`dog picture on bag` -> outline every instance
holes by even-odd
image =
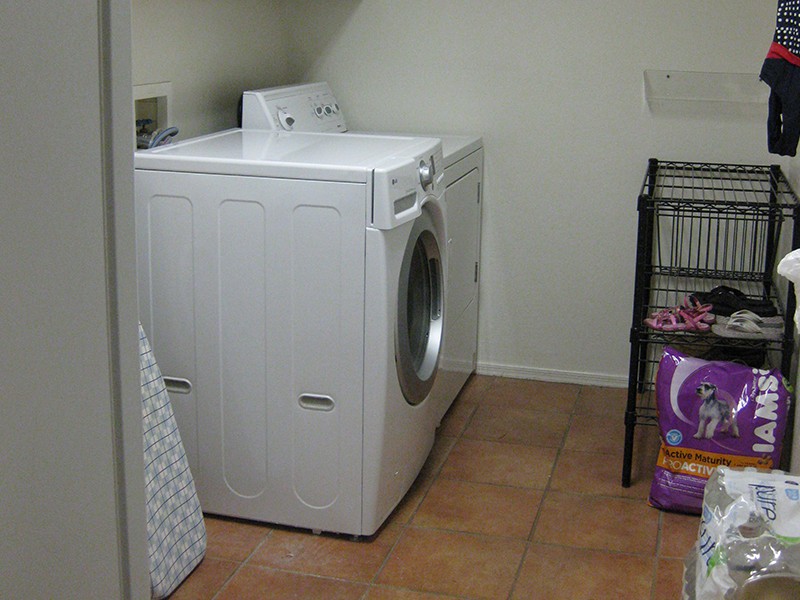
[[[697,431],[693,437],[697,439],[711,439],[717,431],[717,427],[719,424],[719,433],[729,432],[731,436],[738,438],[739,434],[736,418],[736,408],[728,401],[718,396],[717,386],[708,382],[702,382],[695,390],[701,401],[698,417],[699,421]]]

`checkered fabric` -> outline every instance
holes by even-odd
[[[188,463],[165,385],[148,341],[140,322],[139,329],[140,376],[143,413],[146,509],[152,598],[164,598],[174,591],[204,557],[206,546],[206,533],[201,509]]]

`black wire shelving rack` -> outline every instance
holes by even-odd
[[[779,367],[786,377],[790,376],[793,349],[795,298],[793,286],[775,286],[775,271],[778,249],[790,240],[791,248],[800,248],[800,203],[779,166],[668,162],[652,158],[649,162],[638,200],[638,233],[627,403],[626,407],[622,486],[630,487],[635,427],[639,425],[658,425],[654,389],[656,371],[665,344],[698,356],[706,354],[710,348],[745,351],[763,351],[767,364]],[[719,337],[710,333],[657,331],[644,325],[643,320],[654,312],[682,304],[688,294],[710,290],[719,285],[735,287],[751,298],[770,299],[784,318],[783,334],[778,340],[756,340]],[[785,440],[791,440],[794,406],[792,402]],[[787,463],[792,443],[785,443],[782,464]]]

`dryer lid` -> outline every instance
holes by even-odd
[[[289,133],[233,129],[135,153],[135,168],[140,169],[254,176],[277,177],[366,183],[371,180],[372,171],[379,166],[383,169],[406,164],[411,160],[435,151],[441,145],[437,139],[405,136],[342,135],[315,133]]]

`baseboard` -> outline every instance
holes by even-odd
[[[543,369],[530,367],[495,364],[478,361],[476,372],[481,375],[498,376],[520,379],[530,379],[534,380],[604,387],[625,388],[628,384],[628,377],[596,373]]]

